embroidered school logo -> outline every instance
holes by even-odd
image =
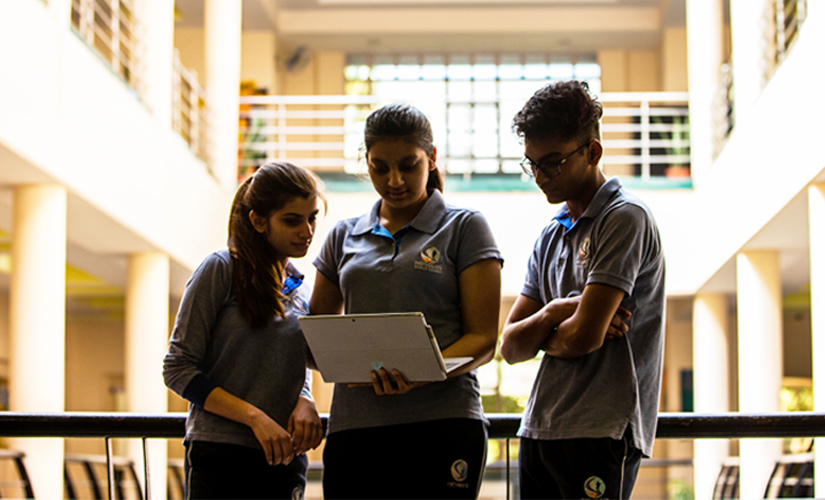
[[[420,259],[415,261],[414,264],[415,269],[428,271],[440,274],[443,272],[443,266],[437,264],[441,258],[441,252],[437,247],[433,246],[423,250],[419,253]]]
[[[450,471],[454,480],[458,482],[462,482],[466,480],[468,476],[468,465],[465,460],[459,459],[454,462],[451,466]]]
[[[585,261],[589,258],[590,250],[590,237],[585,237],[583,241],[581,242],[579,250],[579,260]]]
[[[429,264],[435,264],[439,261],[441,254],[437,247],[430,247],[420,252],[420,256],[423,261]]]
[[[596,476],[592,476],[586,480],[584,484],[584,491],[588,498],[598,498],[602,497],[605,492],[606,488],[604,481],[600,478]]]

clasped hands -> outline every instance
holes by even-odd
[[[262,412],[251,427],[264,451],[267,461],[270,465],[289,464],[295,457],[317,447],[323,438],[323,428],[314,401],[301,395],[289,419],[287,429],[285,429],[272,419]]]

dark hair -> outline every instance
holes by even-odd
[[[599,121],[603,113],[603,105],[590,95],[588,83],[571,80],[551,83],[538,90],[515,116],[512,125],[513,131],[520,137],[528,140],[537,138],[552,137],[562,141],[596,139],[600,139],[600,128]]]
[[[264,326],[276,315],[283,317],[285,313],[282,302],[283,268],[274,250],[267,240],[266,235],[257,232],[250,221],[250,211],[267,218],[274,212],[282,208],[296,197],[308,198],[315,194],[324,199],[318,189],[318,183],[314,175],[306,169],[287,162],[272,162],[259,167],[238,189],[233,200],[228,227],[228,243],[233,265],[233,287],[242,315],[249,320],[253,328]]]
[[[400,139],[415,144],[426,152],[428,158],[432,156],[434,150],[432,129],[429,120],[419,109],[407,104],[389,104],[371,113],[366,120],[364,136],[365,136],[365,148],[367,155],[372,146],[379,141]],[[427,191],[430,195],[435,188],[443,192],[443,176],[437,167],[430,171],[427,184]]]

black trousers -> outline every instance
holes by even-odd
[[[238,445],[200,441],[193,441],[186,444],[186,454],[184,464],[184,471],[186,475],[186,499],[291,499],[302,500],[306,483],[307,455],[296,456],[290,464],[271,466],[267,463],[262,449],[254,449]]]
[[[635,482],[642,456],[641,451],[632,447],[629,432],[620,441],[608,438],[587,439],[549,440],[521,439],[519,455],[519,482],[521,499],[586,499],[593,498],[616,499],[629,499]]]
[[[379,498],[410,499],[477,498],[486,459],[487,431],[484,421],[458,418],[336,432],[328,436],[324,450],[324,465],[323,486],[325,499]]]

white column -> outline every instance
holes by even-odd
[[[720,67],[722,63],[724,25],[722,6],[719,0],[691,0],[686,3],[686,20],[688,35],[688,82],[690,97],[691,147],[691,166],[694,182],[701,183],[702,176],[713,163],[713,105],[718,85]]]
[[[700,294],[695,297],[693,307],[693,359],[694,411],[699,414],[723,413],[730,411],[729,398],[729,351],[728,334],[730,319],[728,296],[723,294]],[[697,498],[711,498],[716,480],[722,463],[729,455],[728,439],[695,439],[694,444],[694,490]]]
[[[204,0],[205,44],[205,80],[207,103],[209,114],[208,124],[210,132],[209,160],[213,172],[220,184],[230,191],[234,191],[237,184],[237,162],[241,32],[241,0]]]
[[[764,37],[764,27],[762,21],[765,6],[765,2],[750,0],[730,0],[732,57],[733,69],[733,84],[736,120],[741,123],[745,123],[763,87],[763,74],[762,61],[765,50]]]
[[[14,188],[12,251],[12,269],[10,289],[10,337],[9,406],[12,411],[43,413],[64,411],[65,395],[65,314],[67,210],[67,190],[57,185],[29,185]],[[37,498],[63,498],[63,439],[35,439],[12,439],[11,447],[26,452],[25,461]]]
[[[174,42],[174,0],[154,0],[143,5],[144,11],[146,33],[144,38],[145,54],[145,72],[143,76],[146,88],[145,93],[145,99],[156,121],[162,130],[171,130],[173,64]]]
[[[776,251],[749,251],[739,253],[736,258],[739,384],[739,411],[743,413],[775,413],[779,411],[779,395],[781,388],[783,372],[782,357],[782,304],[779,255]],[[740,443],[740,494],[743,499],[763,498],[764,492],[777,458],[782,455],[782,439],[742,439]]]
[[[143,253],[129,256],[125,313],[125,380],[128,411],[140,413],[165,413],[167,409],[167,391],[162,378],[162,360],[166,350],[169,326],[169,259],[164,253]],[[166,498],[167,443],[165,439],[149,439],[149,456],[152,498]],[[143,480],[143,450],[141,440],[129,440],[129,454],[139,471],[139,475]]]
[[[825,184],[808,186],[809,212],[810,289],[811,303],[811,319],[812,339],[814,408],[815,412],[825,412],[825,370],[817,369],[825,364]],[[817,437],[815,448],[815,487],[814,496],[818,498],[825,497],[825,439]]]

